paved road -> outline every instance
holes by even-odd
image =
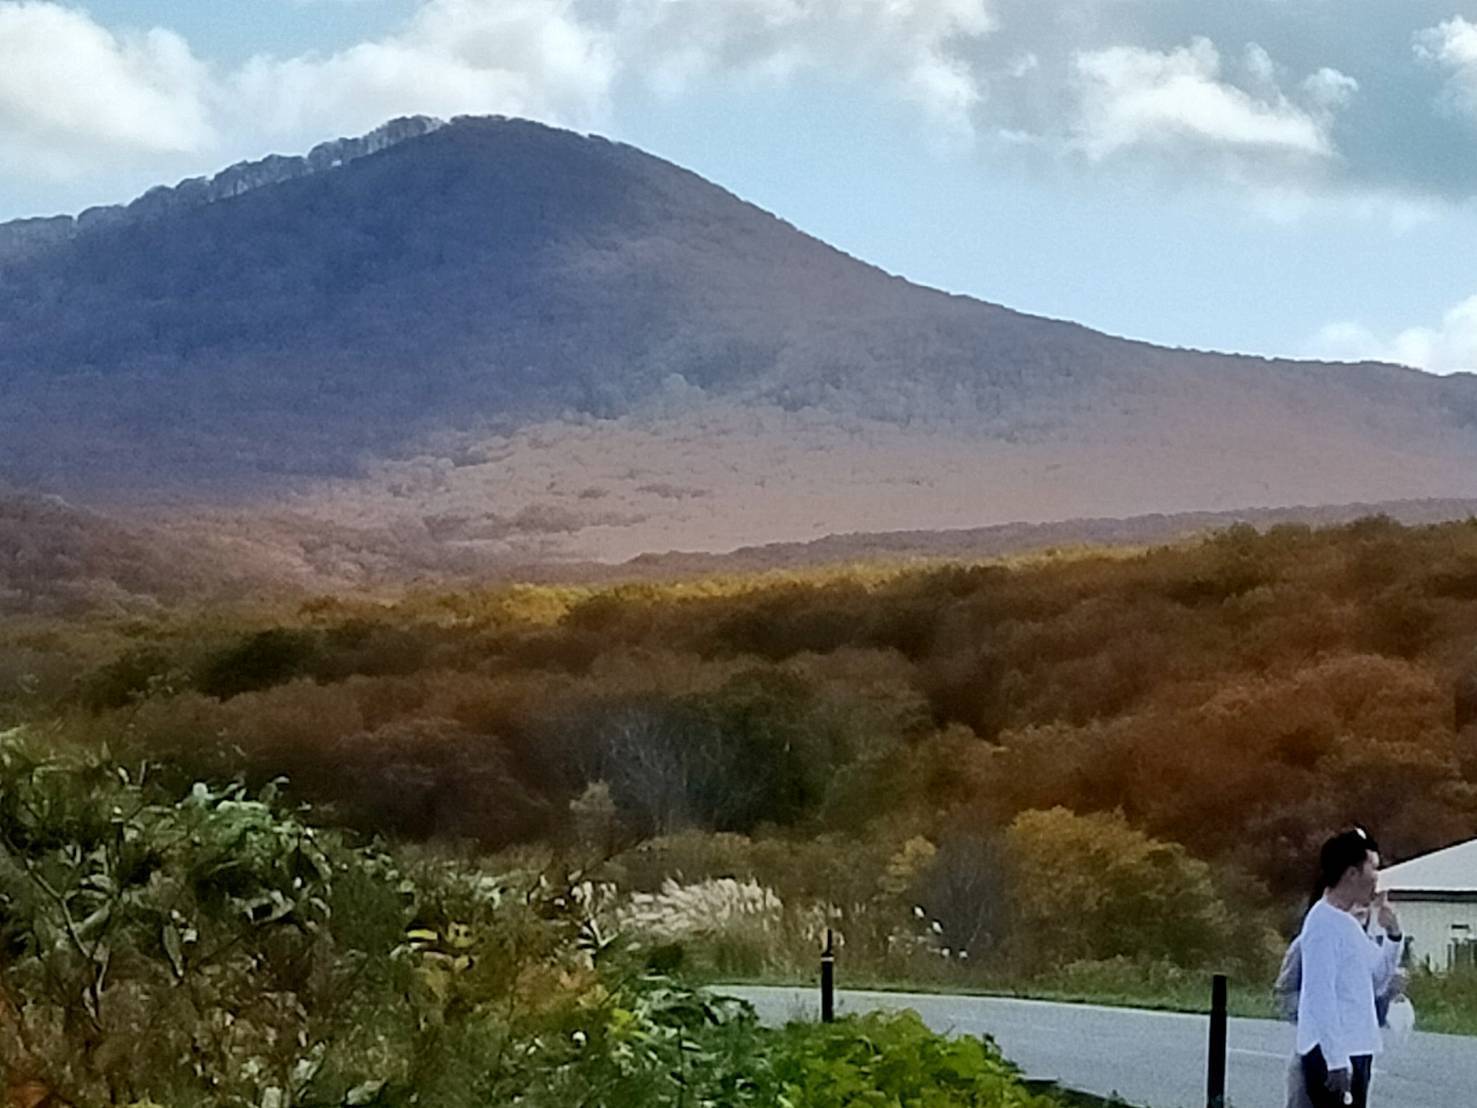
[[[1208,1020],[1205,1016],[994,998],[843,992],[837,995],[838,1013],[911,1008],[936,1030],[962,1034],[990,1034],[1029,1077],[1052,1078],[1069,1087],[1104,1096],[1116,1095],[1143,1108],[1204,1108]],[[1477,1039],[1417,1032],[1408,1043],[1377,1058],[1373,1108],[1477,1108]],[[1292,1048],[1292,1025],[1271,1020],[1231,1019],[1228,1031],[1228,1098],[1235,1108],[1284,1108],[1286,1071]],[[813,989],[743,987],[718,990],[752,1001],[766,1022],[815,1017],[819,999]]]

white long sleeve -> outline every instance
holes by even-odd
[[[1349,1068],[1351,1056],[1376,1055],[1383,1049],[1375,1008],[1376,979],[1398,964],[1398,952],[1389,952],[1372,943],[1352,916],[1320,900],[1308,913],[1299,939],[1302,959],[1302,978],[1299,999],[1297,1049],[1302,1055],[1320,1047],[1329,1069]]]
[[[1351,1052],[1343,1041],[1338,995],[1339,960],[1343,947],[1336,929],[1318,917],[1321,902],[1310,911],[1301,935],[1302,975],[1298,1013],[1298,1052],[1304,1055],[1316,1047],[1321,1048],[1328,1070],[1349,1069]]]

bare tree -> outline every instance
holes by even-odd
[[[1005,854],[997,838],[986,834],[965,832],[949,837],[942,842],[933,862],[923,875],[919,888],[923,909],[942,926],[941,942],[952,950],[966,952],[973,957],[985,955],[995,949],[1004,938],[1009,925],[1009,878]]]
[[[673,714],[656,706],[632,706],[619,711],[600,723],[598,749],[601,778],[608,782],[616,802],[646,835],[665,835],[694,825],[694,761],[691,750],[684,749]]]

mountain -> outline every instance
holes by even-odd
[[[263,471],[343,472],[361,452],[471,412],[523,419],[567,410],[620,415],[672,378],[719,394],[750,388],[791,408],[831,400],[886,416],[933,408],[936,395],[967,396],[980,418],[1004,431],[1019,423],[1031,399],[1133,366],[1132,346],[907,284],[851,259],[692,175],[634,149],[514,120],[465,120],[332,170],[280,181],[227,199],[95,230],[6,266],[0,293],[0,368],[11,385],[9,407],[34,434],[59,424],[86,434],[43,451],[11,437],[0,464],[23,477],[69,477],[78,465],[86,482],[137,481],[128,463],[148,458],[148,477],[256,476]],[[1040,327],[1050,331],[1051,365],[1025,355]],[[904,367],[918,378],[898,389]]]
[[[97,610],[139,611],[197,594],[222,592],[229,583],[267,584],[268,578],[243,572],[243,567],[213,564],[203,556],[198,544],[181,541],[155,530],[130,526],[96,512],[75,506],[55,496],[34,496],[0,490],[0,616],[14,613]]]
[[[224,505],[358,530],[379,528],[465,556],[616,559],[666,549],[715,550],[843,532],[969,527],[1014,521],[1477,495],[1477,377],[1438,378],[1398,366],[1309,363],[1166,349],[914,285],[840,252],[689,172],[628,146],[515,119],[399,122],[341,155],[270,161],[167,192],[0,253],[0,479],[90,504],[176,515]],[[0,242],[27,237],[12,224]]]

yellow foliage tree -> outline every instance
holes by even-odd
[[[1006,832],[1007,849],[1014,869],[1015,933],[1020,954],[1034,970],[1085,960],[1149,957],[1169,959],[1186,968],[1237,955],[1234,918],[1216,889],[1209,867],[1175,844],[1158,841],[1131,827],[1120,813],[1077,814],[1061,807],[1020,813]]]

